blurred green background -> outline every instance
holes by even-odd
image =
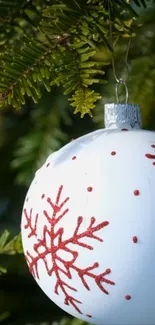
[[[49,154],[75,138],[100,128],[104,127],[103,115],[104,109],[104,103],[112,102],[116,102],[115,93],[115,81],[111,65],[105,67],[106,74],[105,77],[108,81],[107,85],[98,85],[94,87],[104,96],[95,108],[93,119],[86,115],[82,120],[78,114],[74,116],[72,108],[69,106],[68,97],[63,95],[63,89],[54,86],[49,94],[44,88],[42,91],[43,95],[38,104],[35,104],[28,98],[25,104],[20,111],[13,111],[11,108],[1,112],[0,117],[0,235],[7,228],[13,238],[16,235],[20,232],[20,223],[22,207],[26,193],[35,172],[42,164]],[[29,272],[24,258],[22,254],[10,255],[0,253],[0,265],[7,269],[7,274],[3,268],[0,277],[0,322],[3,324],[35,324],[46,323],[50,324],[60,320],[65,317],[69,317],[53,303],[48,299],[35,282]],[[143,120],[143,128],[153,130],[155,130],[155,18],[155,9],[152,3],[151,8],[145,9],[138,9],[140,14],[139,22],[136,28],[136,35],[132,40],[129,55],[129,64],[130,68],[128,81],[127,81],[129,92],[129,102],[140,104]],[[118,76],[122,76],[124,69],[124,57],[126,50],[128,41],[124,38],[119,41],[116,47],[115,57],[116,63],[116,72]],[[105,61],[110,59],[110,53],[102,45],[97,58]],[[123,103],[124,98],[123,89],[120,95],[120,99]],[[75,325],[82,323],[74,320]],[[70,323],[70,321],[66,321],[61,325]]]

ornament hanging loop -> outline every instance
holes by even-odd
[[[121,79],[122,80],[125,82],[127,82],[127,81],[129,74],[129,70],[128,57],[131,44],[131,39],[129,39],[126,53],[125,57],[124,66],[123,76],[119,78],[120,77],[117,77],[115,65],[114,53],[112,56],[112,65],[114,77],[117,83],[119,83]],[[113,50],[116,45],[118,41],[118,38],[117,38],[114,44],[113,48]]]
[[[120,78],[116,84],[116,89],[115,87],[116,95],[117,103],[119,104],[120,103],[119,98],[119,90],[121,83],[124,87],[125,91],[125,102],[127,105],[128,99],[128,89],[125,81],[123,81],[125,80],[121,78],[121,80]]]
[[[112,64],[114,77],[116,81],[116,89],[115,87],[117,103],[120,103],[119,98],[119,91],[120,85],[123,85],[125,90],[125,102],[127,105],[129,95],[128,94],[127,81],[129,73],[129,68],[128,59],[129,51],[131,43],[131,39],[129,39],[126,53],[125,57],[124,66],[123,76],[119,78],[117,77],[116,72],[115,65],[114,54],[112,57]],[[118,38],[115,43],[115,46],[118,40]]]

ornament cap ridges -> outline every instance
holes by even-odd
[[[104,119],[105,127],[108,128],[117,128],[140,129],[142,125],[141,115],[140,111],[140,107],[136,104],[128,104],[112,103],[108,103],[104,105]]]

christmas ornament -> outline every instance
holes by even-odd
[[[23,210],[21,227],[24,252],[30,271],[40,287],[51,300],[68,313],[74,316],[95,324],[116,325],[155,325],[155,199],[155,132],[142,130],[139,107],[135,105],[123,104],[106,104],[105,109],[105,129],[98,130],[73,141],[58,151],[49,156],[44,165],[38,170],[26,196]]]

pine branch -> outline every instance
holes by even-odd
[[[0,254],[13,255],[19,253],[19,254],[23,252],[22,248],[21,239],[21,235],[19,234],[9,241],[11,235],[8,230],[5,230],[2,234],[0,238]]]
[[[0,0],[0,49],[3,53],[3,45],[9,43],[15,46],[18,45],[18,38],[22,39],[26,35],[25,32],[29,35],[35,36],[37,31],[37,26],[41,19],[41,14],[47,3],[49,4],[49,0],[28,0],[30,1],[24,0]]]
[[[4,231],[0,237],[0,256],[1,254],[6,255],[12,255],[24,253],[23,252],[21,239],[21,235],[20,233],[13,238],[9,241],[9,240],[11,236],[9,231],[8,230],[4,230]],[[3,274],[7,273],[7,269],[4,267],[0,265],[0,275]]]
[[[29,21],[32,23],[33,23],[34,15],[37,14],[41,13],[41,12],[49,2],[48,0],[23,0],[0,0],[0,22],[7,23],[5,22],[9,22],[13,23],[15,19],[25,17],[26,19],[30,19]],[[31,15],[32,20],[27,17],[30,17]]]
[[[13,45],[6,48],[6,52],[1,54],[0,61],[0,75],[1,79],[0,86],[0,107],[6,107],[10,105],[19,110],[21,106],[25,104],[27,96],[31,97],[36,104],[41,97],[41,86],[44,85],[47,91],[51,91],[51,86],[55,85],[59,86],[62,85],[65,89],[64,94],[73,94],[75,112],[80,112],[82,117],[86,113],[91,114],[90,111],[96,100],[99,99],[99,95],[95,94],[91,97],[91,101],[87,101],[87,106],[78,104],[83,101],[79,100],[76,93],[84,94],[84,89],[95,83],[104,83],[103,79],[98,76],[105,74],[101,67],[108,62],[97,62],[95,58],[99,45],[104,44],[108,49],[113,50],[109,41],[110,31],[110,26],[112,23],[112,32],[114,36],[118,35],[123,36],[131,36],[133,33],[127,21],[133,17],[133,11],[128,3],[124,0],[113,0],[103,1],[99,0],[93,1],[79,0],[71,2],[67,0],[64,1],[54,0],[51,5],[46,7],[42,13],[42,19],[37,30],[43,34],[38,41],[38,35],[32,38],[26,37],[19,42],[17,47]],[[91,90],[85,90],[87,94],[91,94]]]
[[[6,0],[1,0],[0,3],[0,20],[4,22],[9,21],[11,20],[13,16],[17,15],[25,5],[27,1],[28,0],[13,0],[15,1],[10,0],[4,1]]]
[[[97,93],[93,91],[89,90],[91,89],[86,88],[82,87],[84,88],[79,88],[75,93],[70,100],[71,102],[72,100],[71,106],[75,107],[75,114],[79,112],[81,113],[81,117],[82,117],[86,114],[88,114],[92,117],[93,115],[90,110],[95,108],[95,102],[99,99],[101,99],[101,96]]]
[[[100,82],[99,78],[90,78],[91,73],[105,74],[101,69],[97,68],[98,62],[96,63],[92,61],[89,64],[89,58],[95,54],[96,50],[92,49],[93,43],[91,42],[91,38],[87,40],[86,34],[87,28],[83,26],[81,39],[76,37],[73,44],[68,46],[68,42],[65,47],[62,44],[58,47],[62,40],[61,36],[57,35],[57,29],[54,41],[51,46],[49,42],[45,45],[35,41],[27,41],[22,48],[18,49],[15,48],[14,51],[8,53],[8,62],[5,58],[6,54],[1,56],[3,73],[2,71],[1,74],[3,84],[0,84],[1,97],[2,102],[1,106],[6,106],[11,105],[17,109],[19,109],[25,102],[25,94],[31,97],[36,103],[41,96],[39,82],[43,82],[48,92],[51,90],[50,85],[56,84],[57,85],[63,84],[66,89],[65,94],[71,92],[75,89],[84,86],[86,87],[94,82]],[[52,9],[60,10],[63,7],[58,5],[56,7],[52,5]],[[45,23],[41,22],[41,28],[45,28]],[[94,67],[94,69],[89,72],[89,67]],[[103,13],[103,7],[99,14]],[[78,31],[74,30],[75,36]],[[53,79],[51,84],[49,78]],[[47,35],[49,41],[50,34]],[[81,12],[80,10],[80,21],[81,19]],[[20,59],[20,68],[18,63]],[[54,36],[52,31],[52,37]],[[11,62],[13,57],[13,62]],[[27,64],[29,65],[27,69]]]
[[[50,76],[49,69],[47,68],[49,61],[45,59],[50,56],[51,52],[50,48],[36,40],[36,41],[30,40],[25,38],[25,43],[19,48],[10,49],[7,53],[1,54],[0,59],[1,66],[0,69],[0,78],[1,76],[0,91],[1,95],[0,98],[1,102],[0,106],[6,106],[11,105],[18,110],[22,104],[25,104],[25,95],[32,98],[35,103],[37,103],[39,98],[41,98],[40,85],[39,83],[42,82],[48,91],[51,91],[50,84],[48,81]],[[50,65],[52,66],[52,61]]]

